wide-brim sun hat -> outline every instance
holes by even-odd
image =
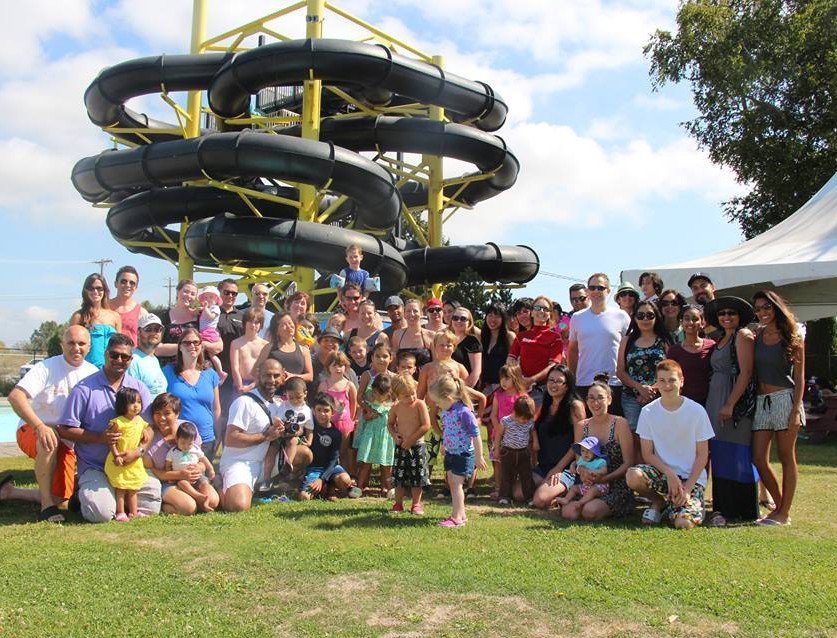
[[[712,317],[712,322],[717,326],[717,314],[719,310],[731,309],[737,311],[740,319],[739,322],[740,327],[744,327],[755,321],[755,315],[754,310],[751,304],[742,298],[735,296],[722,296],[714,299],[706,304],[704,308],[706,317]]]
[[[634,296],[637,301],[641,298],[639,293],[630,282],[623,282],[618,288],[613,298],[616,299],[623,293],[628,293]]]

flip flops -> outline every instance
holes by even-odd
[[[784,522],[769,517],[765,517],[756,521],[756,525],[772,527],[773,526],[791,526],[791,519],[789,518]]]

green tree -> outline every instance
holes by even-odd
[[[508,309],[510,309],[513,303],[514,299],[511,287],[499,285],[491,292],[490,299],[490,303],[502,303]]]
[[[481,319],[484,309],[488,302],[490,297],[484,281],[476,271],[470,268],[467,268],[461,272],[457,281],[446,288],[443,296],[443,300],[456,300],[470,310],[476,319]]]
[[[29,340],[29,349],[40,352],[44,352],[48,351],[49,342],[55,335],[59,335],[59,340],[61,334],[66,329],[66,324],[58,324],[57,322],[49,320],[41,323],[39,327],[34,330]]]
[[[763,232],[790,215],[831,178],[837,166],[837,0],[685,0],[677,13],[677,33],[657,30],[644,49],[651,62],[650,74],[655,91],[667,82],[689,81],[699,116],[683,125],[715,162],[732,167],[739,181],[752,187],[747,195],[724,202],[726,215],[739,224],[747,239]]]

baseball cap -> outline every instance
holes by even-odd
[[[337,340],[341,345],[343,342],[343,338],[341,334],[337,330],[332,327],[329,327],[320,334],[317,339],[318,342],[322,341],[325,338],[332,338]]]
[[[438,298],[433,297],[428,299],[425,305],[426,308],[442,308],[444,303]]]
[[[687,283],[688,287],[692,288],[691,287],[695,279],[704,279],[710,283],[710,284],[714,285],[711,279],[706,273],[700,272],[694,272],[690,277]]]
[[[403,300],[398,295],[392,295],[385,300],[384,308],[388,308],[391,306],[403,306],[404,304]]]
[[[143,329],[151,325],[158,325],[163,326],[163,323],[157,315],[150,313],[141,316],[139,319],[137,324],[139,329]]]

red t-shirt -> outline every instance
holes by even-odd
[[[560,335],[552,330],[549,326],[534,326],[530,329],[518,334],[513,343],[509,355],[518,359],[523,375],[528,377],[536,374],[546,368],[550,362],[559,363],[563,360],[564,345]]]

